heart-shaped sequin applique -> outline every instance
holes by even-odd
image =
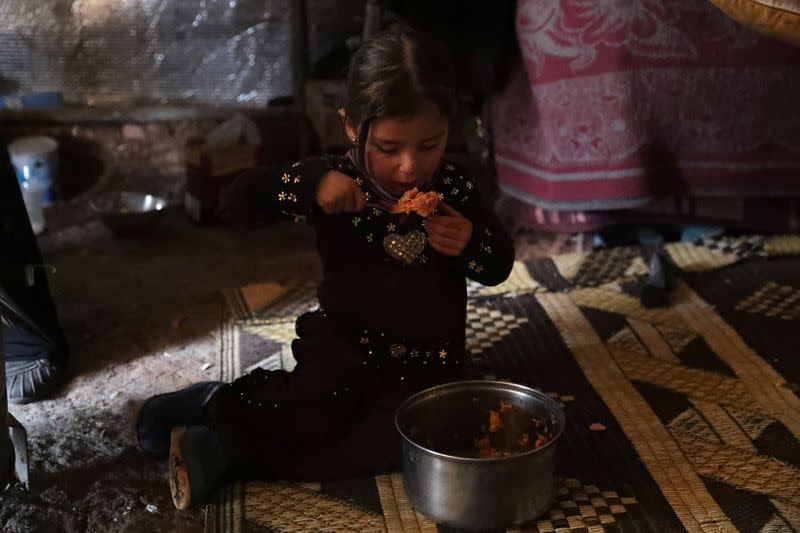
[[[383,241],[383,246],[389,255],[407,265],[411,264],[418,258],[425,248],[426,242],[426,236],[422,231],[414,230],[405,235],[400,235],[396,233],[391,233],[386,236]]]

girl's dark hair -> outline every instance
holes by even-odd
[[[358,130],[354,153],[356,165],[366,174],[364,153],[370,125],[376,119],[386,117],[410,117],[425,104],[433,103],[449,120],[455,111],[454,71],[452,62],[446,49],[428,35],[409,30],[380,33],[364,43],[357,51],[351,60],[346,87],[345,118]]]

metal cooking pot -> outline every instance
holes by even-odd
[[[147,194],[122,191],[113,191],[102,194],[90,201],[90,207],[95,213],[99,214],[105,225],[115,233],[120,234],[132,233],[148,229],[155,225],[167,206],[167,201],[163,198]]]
[[[556,469],[556,448],[565,426],[565,413],[558,403],[541,392],[517,384],[494,381],[461,381],[434,387],[415,394],[404,402],[397,411],[395,423],[403,439],[403,464],[405,488],[412,507],[440,525],[467,530],[486,530],[506,528],[534,520],[550,508],[557,490]],[[532,416],[546,420],[553,439],[537,449],[501,458],[475,458],[475,440],[486,433],[490,410],[497,410],[501,401],[510,402]]]

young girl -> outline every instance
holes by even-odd
[[[341,111],[346,131],[355,146],[348,156],[310,158],[266,179],[263,170],[240,178],[239,193],[263,208],[306,218],[315,230],[324,274],[318,293],[320,309],[299,317],[292,349],[297,365],[293,372],[255,370],[229,384],[203,383],[146,401],[135,421],[137,443],[144,452],[170,457],[170,487],[176,507],[183,509],[205,501],[222,480],[247,478],[318,481],[351,477],[398,468],[401,457],[400,439],[393,424],[395,410],[406,397],[422,389],[462,377],[465,357],[466,277],[489,286],[505,281],[513,265],[513,244],[492,211],[482,202],[473,179],[442,158],[454,105],[450,60],[440,47],[423,36],[408,32],[382,34],[365,43],[352,59],[347,84],[347,100]],[[436,213],[424,219],[416,214],[396,214],[391,209],[401,195],[415,187],[424,192],[435,191],[441,200]],[[256,197],[247,184],[259,183]]]

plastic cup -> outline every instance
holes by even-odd
[[[23,185],[31,181],[37,181],[43,189],[43,205],[48,206],[55,202],[54,186],[58,172],[58,144],[56,140],[46,136],[36,136],[32,137],[25,137],[17,139],[8,145],[8,150],[12,164],[15,169],[19,183]]]

